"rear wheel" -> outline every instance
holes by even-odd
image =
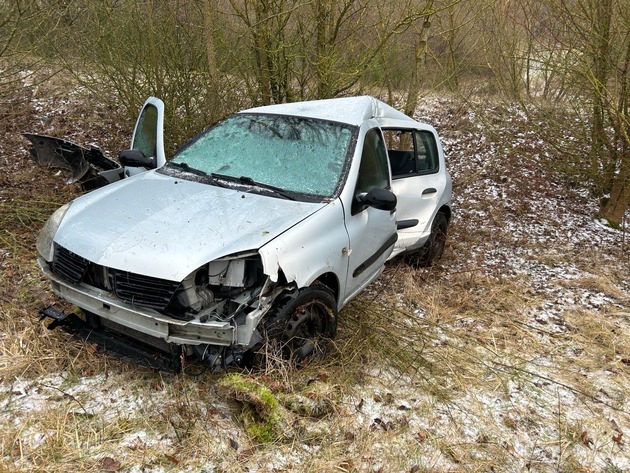
[[[418,261],[420,266],[428,267],[441,258],[444,252],[447,235],[448,223],[446,216],[442,213],[437,213],[432,224],[430,237],[425,244],[419,251],[419,257]]]
[[[297,365],[304,365],[315,359],[323,357],[336,333],[337,319],[336,301],[331,289],[318,283],[313,285],[279,297],[264,324],[267,340],[267,356],[272,353],[279,355],[284,360],[288,360]]]

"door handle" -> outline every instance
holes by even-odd
[[[425,195],[437,193],[437,189],[433,188],[426,188],[422,193],[422,195]]]

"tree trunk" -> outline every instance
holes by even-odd
[[[433,5],[433,0],[428,0],[425,6],[425,11],[427,12],[418,35],[418,39],[415,50],[415,58],[407,94],[406,101],[404,107],[404,113],[412,118],[418,105],[421,83],[421,75],[424,69],[425,64],[428,51],[428,35],[431,24],[431,20]]]
[[[592,155],[593,171],[596,176],[598,168],[606,153],[606,126],[605,122],[606,106],[607,84],[610,73],[610,31],[612,12],[612,0],[599,0],[595,5],[593,22],[594,40],[592,53],[593,67],[593,84],[592,137]]]
[[[268,15],[266,2],[262,2],[259,0],[253,0],[256,24],[253,27],[254,52],[256,61],[258,82],[261,99],[263,104],[272,104],[272,98],[271,89],[270,50],[268,40],[268,32],[265,30],[269,27],[267,19]]]
[[[316,40],[316,57],[315,62],[317,86],[317,98],[321,99],[325,98],[329,98],[331,86],[330,81],[330,73],[331,51],[329,46],[333,4],[332,0],[315,0],[315,6]]]
[[[620,162],[619,172],[612,175],[612,186],[609,199],[604,202],[600,209],[600,216],[606,219],[614,226],[618,226],[623,220],[625,213],[630,207],[630,125],[628,112],[630,99],[630,40],[626,45],[624,64],[619,73],[620,90],[615,119],[616,149],[621,150],[614,163]]]
[[[208,88],[207,92],[211,99],[212,107],[210,119],[213,122],[220,118],[219,113],[220,106],[219,101],[219,70],[216,57],[216,43],[215,39],[216,25],[216,0],[205,0],[203,7],[205,37],[206,47],[208,83]]]
[[[624,216],[630,205],[630,156],[626,155],[623,160],[622,167],[618,175],[614,178],[610,198],[605,201],[601,207],[600,212],[600,216],[606,219],[613,227],[617,227],[622,223]]]

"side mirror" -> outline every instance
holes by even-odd
[[[150,157],[146,157],[141,150],[127,150],[120,152],[119,156],[119,160],[122,165],[126,167],[139,167],[154,168],[154,159]]]
[[[369,192],[358,194],[356,198],[359,204],[375,208],[379,210],[391,211],[395,209],[397,204],[397,199],[395,194],[389,190],[377,188],[372,188]]]

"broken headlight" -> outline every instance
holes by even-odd
[[[211,313],[215,317],[220,318],[229,317],[231,310],[249,298],[255,289],[261,288],[265,280],[261,258],[257,252],[233,255],[210,262],[187,276],[181,283],[169,305],[169,313],[174,314],[192,316]]]

